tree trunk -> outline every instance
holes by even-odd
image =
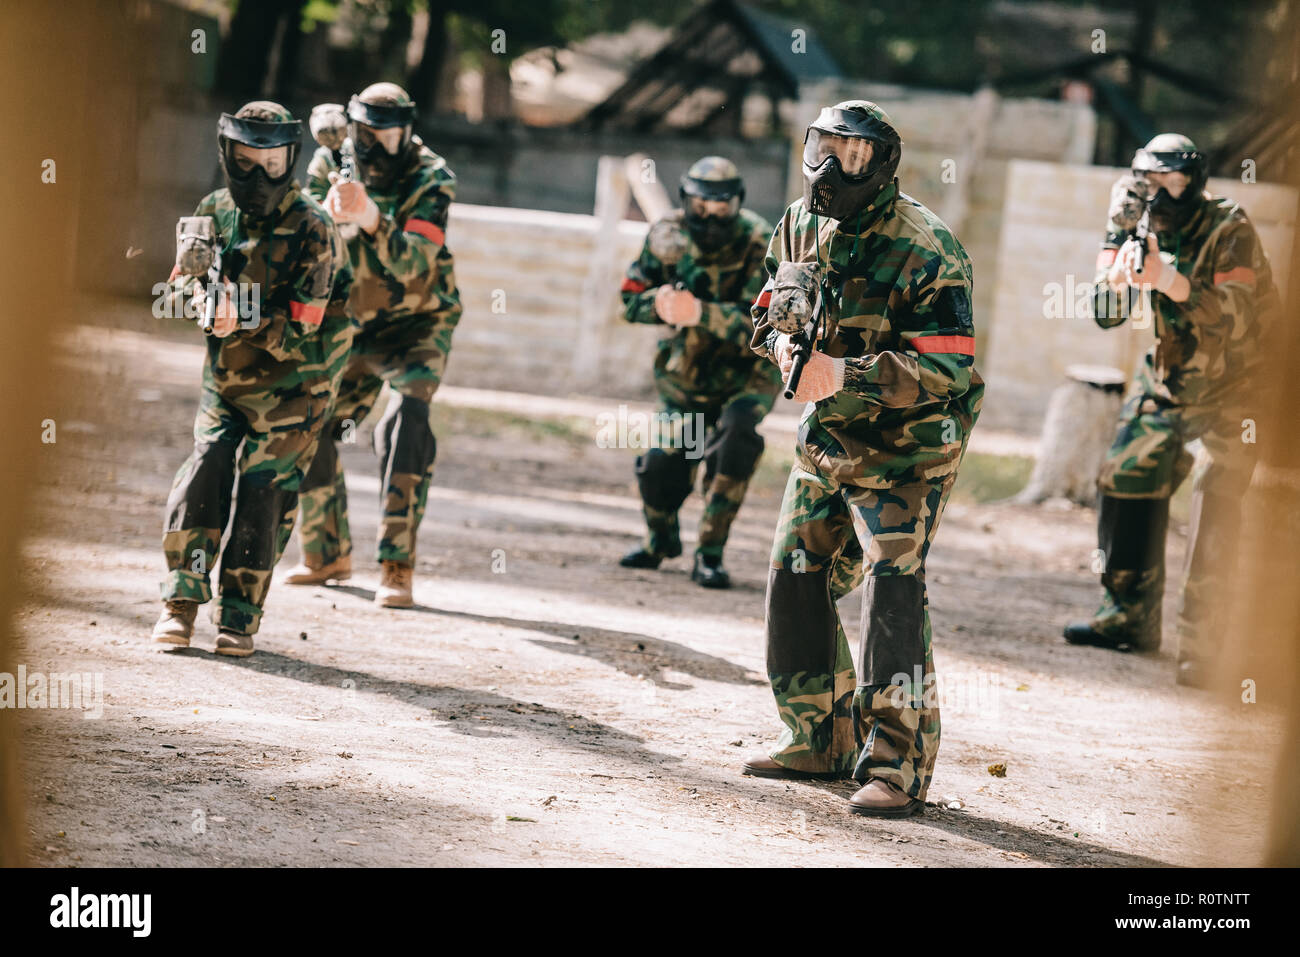
[[[263,0],[263,2],[246,2],[240,3],[231,22],[229,33],[220,46],[216,85],[218,91],[242,102],[257,98],[263,87],[277,23],[281,16],[283,0]]]
[[[439,3],[429,3],[428,22],[420,61],[407,80],[407,90],[423,114],[427,116],[437,113],[443,105],[439,99],[439,84],[445,58],[448,35],[445,12]]]
[[[1068,381],[1053,392],[1044,421],[1038,457],[1029,483],[1013,500],[1022,504],[1037,504],[1053,498],[1064,498],[1079,504],[1094,505],[1097,497],[1096,481],[1114,435],[1122,400],[1124,376],[1117,370],[1104,367],[1072,366],[1067,369]]]

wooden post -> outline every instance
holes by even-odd
[[[652,224],[667,215],[673,208],[673,201],[658,176],[657,167],[647,167],[647,163],[653,164],[654,160],[640,153],[628,155],[624,163],[625,174],[632,196],[648,222]],[[654,169],[654,175],[648,178],[644,175],[647,169]]]
[[[599,387],[603,378],[600,361],[603,350],[604,332],[617,309],[619,264],[619,226],[628,207],[630,191],[623,158],[603,155],[598,161],[595,212],[595,231],[579,306],[578,334],[573,353],[572,373],[574,389],[591,390]]]
[[[1122,400],[1125,378],[1119,370],[1102,366],[1073,365],[1066,368],[1067,382],[1054,391],[1049,402],[1040,440],[1039,452],[1029,484],[1012,500],[1020,504],[1037,504],[1052,498],[1064,498],[1079,504],[1094,505],[1097,497],[1096,481],[1114,435]]]

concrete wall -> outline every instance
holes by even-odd
[[[1151,328],[1137,329],[1130,322],[1114,330],[1101,330],[1090,317],[1068,313],[1066,318],[1046,318],[1044,312],[1048,284],[1058,284],[1063,294],[1092,280],[1098,248],[1104,234],[1110,187],[1124,170],[1017,161],[1007,165],[993,309],[979,317],[987,329],[979,366],[989,384],[981,423],[992,427],[1037,432],[1051,391],[1064,380],[1065,366],[1077,363],[1108,365],[1131,374],[1154,338]],[[1287,277],[1278,274],[1289,262],[1297,195],[1290,187],[1212,179],[1208,185],[1213,194],[1231,196],[1244,206],[1259,231],[1280,288]]]
[[[599,222],[594,216],[454,203],[448,225],[448,243],[456,258],[456,273],[465,312],[455,334],[446,380],[451,384],[558,395],[578,393],[645,398],[651,396],[651,365],[655,343],[663,327],[633,325],[621,320],[618,290],[625,267],[639,254],[647,224],[623,220],[617,226],[613,266],[593,274],[587,266],[595,260]],[[592,325],[584,328],[583,304],[592,293],[603,305],[589,314]]]

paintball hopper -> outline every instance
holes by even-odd
[[[1131,174],[1125,174],[1118,179],[1112,188],[1110,201],[1109,216],[1112,221],[1120,230],[1129,231],[1137,227],[1147,207],[1149,194],[1147,182]]]
[[[210,216],[180,217],[177,224],[176,233],[177,250],[176,263],[181,274],[191,276],[205,276],[213,266],[216,237],[215,222]]]
[[[768,322],[779,332],[786,335],[794,335],[806,329],[817,313],[820,302],[820,268],[818,263],[796,263],[787,261],[779,264],[773,283],[773,288],[768,309]]]
[[[309,120],[309,128],[314,139],[318,144],[336,152],[340,150],[347,135],[348,121],[344,105],[335,103],[322,103],[313,108]]]
[[[666,266],[675,266],[685,254],[690,243],[684,231],[676,224],[668,220],[660,220],[650,227],[647,238],[648,245],[652,254]]]

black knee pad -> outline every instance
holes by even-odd
[[[332,429],[327,429],[325,434],[320,435],[316,452],[304,476],[299,490],[304,493],[333,485],[337,468],[338,452]]]
[[[1098,510],[1098,543],[1108,571],[1133,570],[1144,570],[1161,564],[1164,556],[1169,512],[1169,499],[1122,499],[1102,495]]]
[[[786,569],[770,569],[766,596],[767,666],[770,675],[806,673],[815,674],[833,673],[838,650],[835,606],[830,594],[829,575],[826,570],[797,572]]]
[[[224,530],[232,500],[238,441],[218,441],[196,444],[193,464],[186,476],[173,487],[168,497],[166,513],[166,529],[173,530],[188,527],[218,528]]]
[[[865,582],[856,683],[860,686],[880,686],[896,683],[898,675],[905,675],[908,681],[914,680],[917,665],[924,671],[924,585],[922,579],[914,575],[868,577]]]
[[[285,513],[296,509],[298,493],[244,474],[239,478],[235,510],[236,518],[222,558],[223,567],[259,569],[270,569],[274,565],[277,535]]]
[[[718,474],[737,479],[746,479],[751,476],[765,447],[764,439],[757,431],[757,419],[753,402],[734,403],[725,409],[704,448],[707,472],[711,475]]]
[[[388,464],[391,456],[391,472],[422,474],[433,464],[436,457],[436,440],[429,423],[430,404],[413,396],[401,395],[397,401],[390,401],[381,420],[377,423],[374,435],[374,448],[381,461]]]
[[[653,448],[637,457],[635,469],[638,484],[643,500],[647,506],[661,511],[676,512],[690,493],[692,486],[690,465],[682,454],[672,455],[659,448]]]

